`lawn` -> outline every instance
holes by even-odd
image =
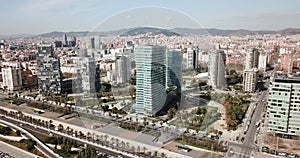
[[[36,137],[43,142],[47,141],[45,140],[48,139],[49,137],[51,137],[40,133],[38,133],[36,132],[28,129],[26,129],[27,131]]]
[[[0,141],[2,141],[9,144],[14,146],[18,148],[32,153],[36,155],[40,156],[44,158],[48,158],[39,151],[35,148],[33,150],[29,151],[27,149],[27,145],[26,143],[22,143],[17,141],[13,141],[5,139],[1,139],[0,137]]]
[[[16,99],[12,99],[6,98],[2,100],[0,100],[7,103],[11,103],[17,105],[19,105],[25,103],[25,101],[24,100]]]

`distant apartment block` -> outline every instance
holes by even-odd
[[[271,83],[269,89],[269,95],[267,107],[267,115],[269,119],[268,127],[268,131],[273,131],[277,133],[292,135],[300,135],[300,78],[299,74],[297,75],[288,75],[287,73],[279,72],[281,73],[276,73],[274,77],[271,77]]]
[[[218,88],[222,88],[226,85],[225,74],[225,68],[226,56],[223,50],[215,50],[211,52],[210,51],[209,62],[209,67],[208,74],[209,74],[208,78],[209,78],[208,82],[210,86],[214,89]]]
[[[259,58],[258,69],[264,72],[265,72],[267,68],[267,64],[268,56],[266,53],[262,54],[262,52],[259,56]]]
[[[199,54],[198,48],[194,47],[192,48],[187,48],[186,63],[186,69],[194,69],[198,68],[198,52]]]
[[[244,70],[243,75],[243,84],[244,92],[248,92],[252,93],[255,92],[257,83],[258,75],[258,70],[253,68],[254,69],[248,70]]]
[[[295,60],[295,55],[293,54],[282,54],[282,56],[279,60],[279,69],[285,72],[289,72],[292,73],[293,71],[293,64],[296,59]]]
[[[48,94],[52,93],[57,95],[61,93],[61,85],[62,81],[60,67],[60,63],[58,58],[54,56],[53,49],[52,45],[48,45],[44,44],[39,46],[38,47],[37,67],[38,85],[39,91],[44,94]]]
[[[2,88],[6,89],[10,91],[18,90],[22,88],[22,83],[21,68],[13,67],[2,67],[2,79],[3,83]]]
[[[129,57],[124,55],[121,55],[117,56],[115,63],[115,71],[116,83],[119,84],[124,84],[128,83],[129,79],[130,81],[131,75],[131,62],[130,58],[127,58]]]
[[[78,53],[81,54],[77,57],[73,57],[72,59],[74,60],[75,64],[76,72],[77,70],[75,77],[76,75],[76,80],[73,87],[74,88],[73,91],[75,93],[95,93],[99,91],[101,87],[100,86],[100,64],[96,63],[96,62],[94,58],[87,55],[87,51],[85,50],[83,50]]]
[[[164,64],[166,52],[166,46],[161,46],[147,45],[145,46],[137,46],[134,48],[136,65],[136,112],[143,115],[152,116],[154,115],[162,109],[165,103],[166,98],[165,83],[165,68]]]
[[[244,70],[249,70],[253,68],[258,68],[259,58],[259,50],[255,48],[250,48],[252,49],[247,50],[245,55]]]

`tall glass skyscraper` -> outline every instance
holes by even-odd
[[[136,110],[137,113],[142,114],[149,116],[155,115],[158,111],[162,109],[165,103],[166,97],[166,93],[165,89],[166,85],[165,74],[165,64],[164,66],[166,51],[166,46],[160,46],[148,45],[146,46],[137,46],[134,48],[136,64]]]
[[[181,51],[177,50],[169,50],[171,51],[167,51],[166,56],[166,63],[165,61],[166,67],[166,88],[170,87],[171,86],[176,86],[177,89],[176,90],[177,93],[181,93],[181,87],[182,69],[182,62],[183,56]]]

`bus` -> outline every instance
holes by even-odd
[[[180,150],[187,152],[191,152],[189,151],[193,150],[188,147],[184,145],[176,145],[179,151]]]

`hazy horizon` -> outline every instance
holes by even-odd
[[[100,25],[101,31],[117,30],[141,25],[165,28],[213,28],[225,30],[236,30],[240,29],[251,30],[280,30],[288,28],[300,28],[300,13],[299,9],[300,5],[300,1],[293,0],[286,2],[278,0],[271,0],[261,1],[257,0],[244,2],[236,0],[220,1],[215,0],[211,1],[201,1],[193,0],[189,1],[167,0],[162,1],[158,0],[149,1],[145,0],[125,0],[121,2],[117,1],[101,1],[93,0],[89,1],[67,0],[54,0],[50,1],[28,0],[22,1],[8,1],[3,5],[0,6],[0,13],[10,18],[4,20],[0,27],[0,35],[32,34],[36,35],[49,32],[58,31],[64,32],[75,31],[92,31]]]

